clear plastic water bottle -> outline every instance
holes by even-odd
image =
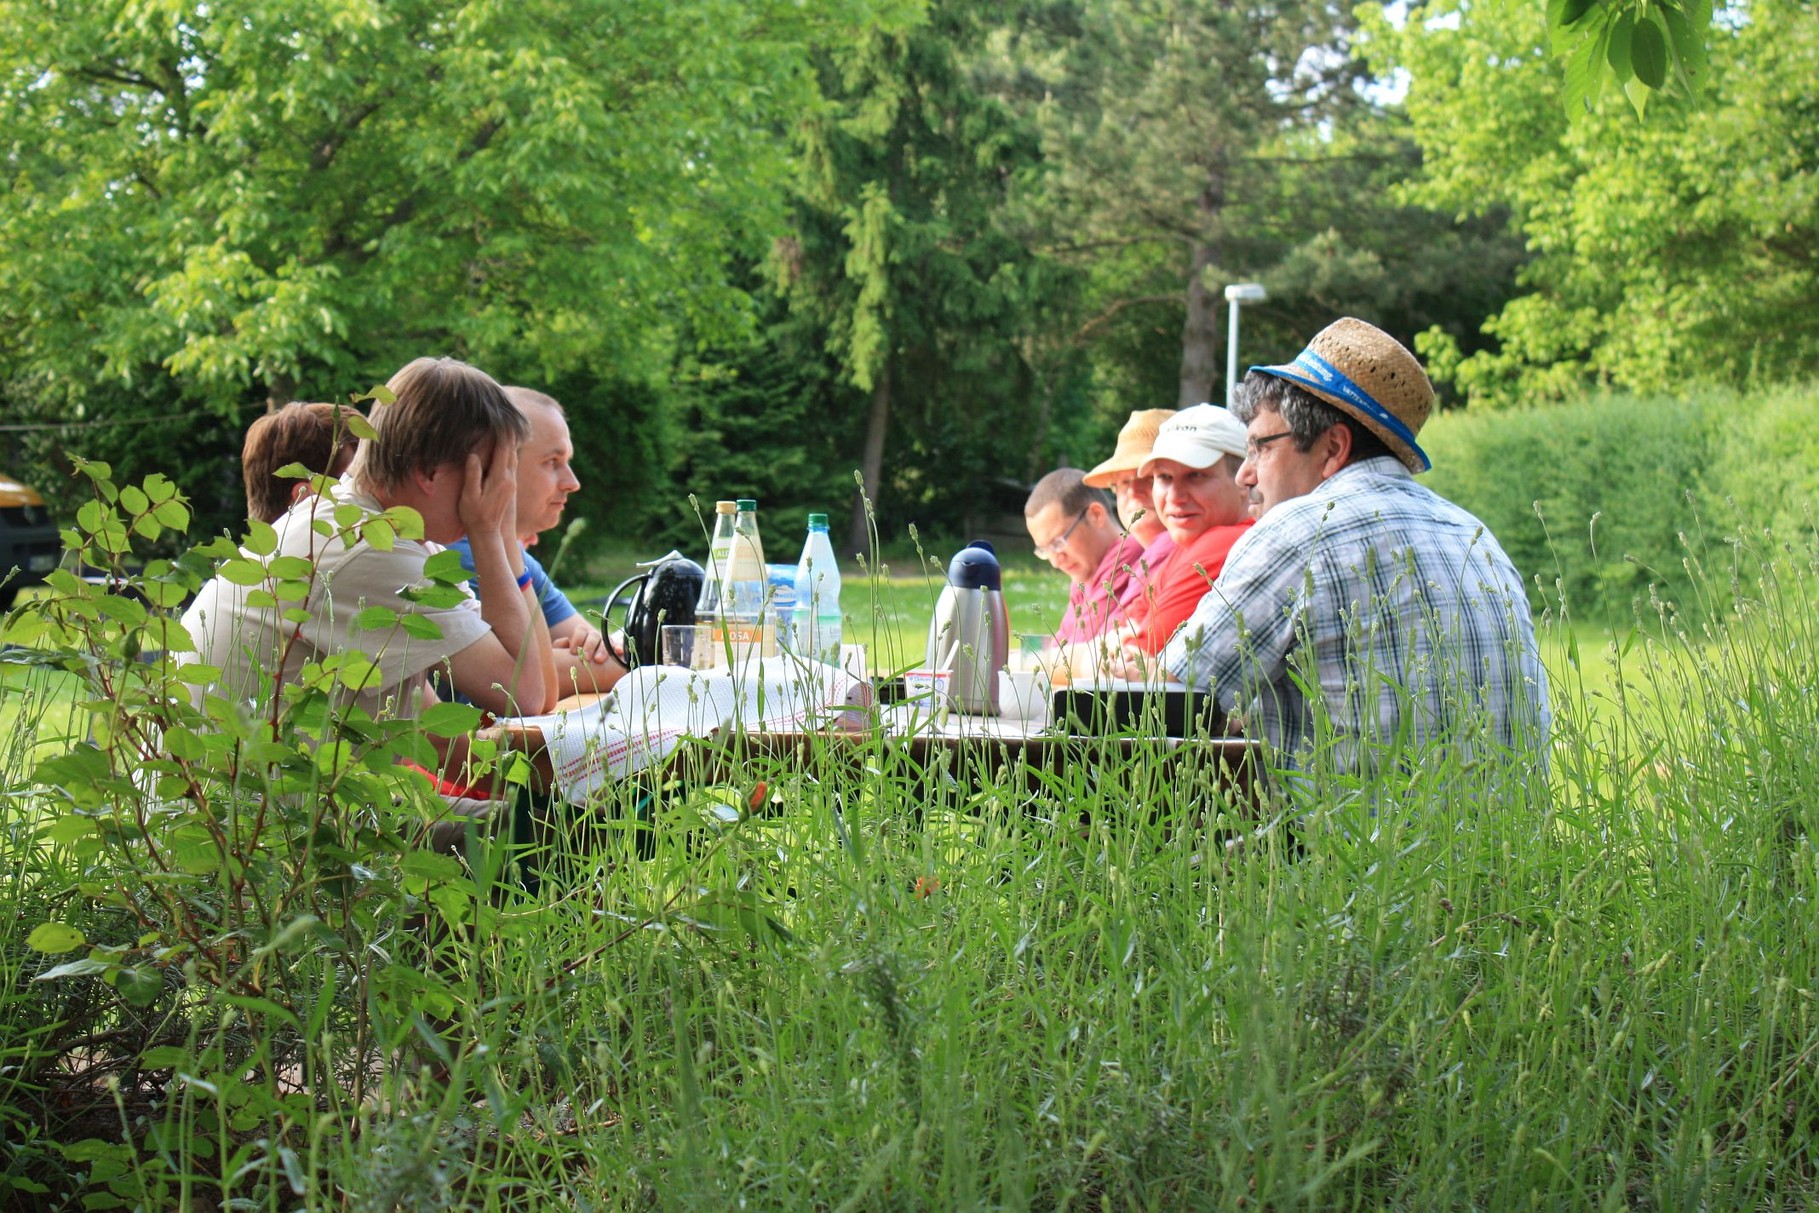
[[[809,515],[807,536],[797,568],[793,634],[796,652],[806,659],[839,665],[842,640],[843,620],[840,605],[841,576],[829,536],[827,514],[813,513]]]
[[[717,645],[724,639],[721,624],[723,584],[730,559],[737,505],[733,500],[717,501],[714,529],[710,541],[709,553],[705,568],[706,575],[696,609],[697,623],[712,625],[713,642]]]
[[[722,573],[721,606],[725,635],[735,654],[762,651],[764,639],[764,617],[768,577],[758,525],[756,500],[740,498],[737,502],[732,539]]]

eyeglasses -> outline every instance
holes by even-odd
[[[1270,444],[1292,436],[1292,431],[1283,431],[1257,438],[1246,439],[1246,461],[1254,461],[1258,460]]]
[[[1040,559],[1051,560],[1064,552],[1072,533],[1084,519],[1091,507],[1089,506],[1081,510],[1067,528],[1055,539],[1046,544],[1035,546],[1035,553]]]

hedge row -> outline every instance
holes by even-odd
[[[1786,538],[1813,530],[1819,479],[1819,386],[1809,385],[1753,394],[1714,394],[1675,400],[1608,397],[1546,409],[1442,415],[1424,431],[1423,441],[1435,464],[1425,480],[1437,491],[1472,510],[1486,523],[1536,590],[1536,607],[1557,607],[1562,593],[1574,617],[1616,623],[1630,618],[1637,600],[1651,591],[1684,609],[1689,580],[1685,562],[1695,555],[1709,566],[1724,559],[1723,541],[1739,531],[1769,528]]]

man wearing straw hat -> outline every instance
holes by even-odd
[[[1379,751],[1444,740],[1470,758],[1501,749],[1541,752],[1547,735],[1547,690],[1522,579],[1482,522],[1413,480],[1431,465],[1415,439],[1434,406],[1434,392],[1419,362],[1386,332],[1348,317],[1325,328],[1291,364],[1250,368],[1231,409],[1247,428],[1246,456],[1237,476],[1257,523],[1231,550],[1223,572],[1159,660],[1168,672],[1193,687],[1206,688],[1297,769],[1380,770]]]
[[[1142,552],[1129,566],[1131,574],[1119,594],[1115,615],[1124,617],[1150,585],[1152,574],[1176,547],[1152,501],[1152,479],[1139,473],[1148,458],[1162,423],[1175,415],[1173,410],[1159,408],[1133,411],[1120,431],[1113,454],[1086,473],[1083,483],[1092,488],[1113,490],[1118,515],[1128,535],[1142,545]]]

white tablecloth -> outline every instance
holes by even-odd
[[[537,727],[544,737],[561,797],[579,804],[602,786],[664,762],[685,737],[710,738],[738,730],[774,732],[862,726],[871,696],[869,683],[833,666],[799,660],[786,656],[752,663],[741,670],[694,671],[677,667],[646,666],[630,672],[608,696],[586,707],[501,723]]]

